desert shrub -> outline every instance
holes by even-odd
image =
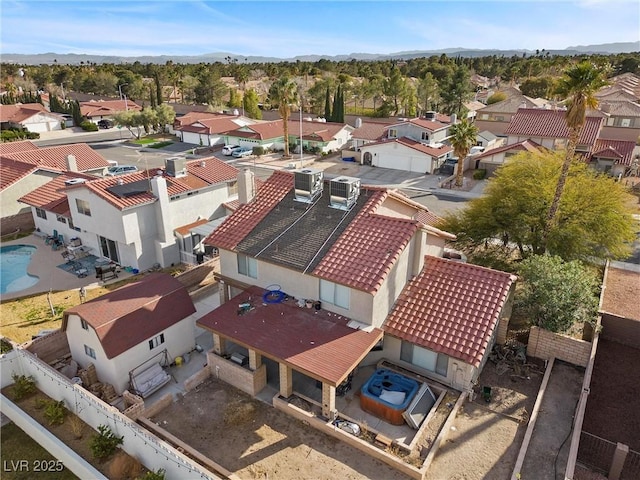
[[[98,131],[98,125],[92,122],[88,121],[83,121],[80,125],[81,128],[85,131],[89,131],[93,132],[94,131]]]
[[[115,457],[111,463],[109,469],[109,478],[113,480],[123,480],[137,478],[143,473],[143,465],[135,458],[123,452],[119,452]]]
[[[13,394],[15,400],[19,401],[27,396],[36,392],[36,385],[35,381],[32,376],[27,376],[14,374],[12,377],[14,382]]]
[[[163,469],[159,469],[155,471],[150,471],[145,474],[146,475],[140,476],[138,480],[165,480],[165,470]]]
[[[74,415],[70,418],[70,424],[72,432],[74,435],[76,439],[78,439],[82,438],[85,425],[85,424],[78,416]]]
[[[46,407],[47,407],[48,403],[49,403],[48,399],[40,397],[39,397],[34,400],[34,407],[36,410],[40,410]]]
[[[265,154],[265,150],[263,146],[254,146],[252,150],[253,155],[254,155],[259,157]]]
[[[109,458],[123,442],[124,437],[115,435],[107,425],[98,425],[98,433],[93,435],[90,444],[90,448],[94,457],[99,459]]]
[[[6,339],[1,337],[0,342],[0,354],[3,354],[13,350],[13,347],[11,343]]]
[[[64,405],[64,400],[56,401],[52,400],[47,403],[44,413],[44,417],[49,421],[49,425],[58,425],[64,423],[64,421],[67,411]]]
[[[477,169],[473,174],[473,179],[477,180],[481,180],[485,178],[486,176],[486,169]]]

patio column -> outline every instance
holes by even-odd
[[[287,398],[291,396],[293,392],[292,369],[288,366],[279,362],[279,371],[280,391],[280,395],[285,398]]]
[[[220,303],[221,305],[226,303],[230,298],[228,285],[222,280],[219,280],[219,291]]]
[[[225,354],[226,354],[226,339],[215,333],[213,333],[213,351],[217,354],[221,356]]]
[[[336,411],[335,398],[336,387],[333,386],[327,383],[323,382],[322,387],[322,413],[325,418],[331,419],[332,412]]]
[[[255,351],[256,350],[249,349],[249,363],[250,369],[254,371],[258,369],[262,364],[262,356]]]

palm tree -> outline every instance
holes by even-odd
[[[472,146],[476,144],[477,140],[478,128],[467,119],[464,119],[459,122],[451,126],[449,130],[450,138],[449,140],[454,149],[454,154],[457,156],[458,160],[456,176],[456,186],[463,186],[463,175],[464,161]]]
[[[603,70],[588,62],[584,61],[566,70],[557,87],[557,93],[567,99],[566,121],[569,132],[569,137],[560,176],[556,188],[553,200],[547,215],[543,236],[545,243],[556,216],[560,201],[568,175],[570,165],[574,159],[576,147],[585,121],[587,109],[594,109],[599,105],[595,94],[599,89],[607,84]]]
[[[288,121],[290,114],[290,105],[296,103],[298,95],[296,82],[287,77],[282,77],[271,85],[269,92],[269,96],[271,104],[278,104],[278,110],[283,120],[284,140],[284,157],[289,157]]]

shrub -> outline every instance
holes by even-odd
[[[265,154],[265,150],[263,146],[254,146],[252,150],[253,155],[259,157]]]
[[[477,169],[473,174],[473,179],[477,180],[481,180],[485,178],[486,176],[486,169]]]
[[[45,398],[43,398],[39,397],[34,400],[34,407],[36,410],[40,410],[48,406],[49,401]]]
[[[144,476],[140,477],[139,476],[139,480],[165,480],[165,470],[163,469],[159,469],[155,471],[150,471],[145,474]]]
[[[64,400],[56,401],[50,400],[47,405],[44,412],[44,416],[48,421],[50,425],[59,425],[63,423],[67,412],[64,405]]]
[[[115,457],[111,463],[109,469],[109,478],[116,480],[123,480],[131,478],[137,478],[143,473],[143,466],[137,459],[123,452],[119,452]]]
[[[35,381],[32,376],[27,376],[14,374],[12,377],[14,382],[13,394],[15,400],[19,401],[27,396],[36,392],[36,386]]]
[[[95,123],[88,121],[83,121],[80,125],[83,130],[85,131],[89,131],[93,132],[94,131],[98,131],[98,127]]]
[[[74,415],[73,415],[70,420],[71,429],[76,439],[78,439],[82,438],[85,425],[85,424],[78,416]]]
[[[123,442],[124,437],[115,435],[107,425],[98,425],[98,433],[93,435],[90,444],[90,448],[94,457],[98,459],[105,459],[112,455]]]
[[[13,350],[13,345],[7,339],[3,338],[1,339],[0,340],[0,354],[3,354],[9,352]]]

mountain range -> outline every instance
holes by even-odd
[[[427,50],[405,51],[387,54],[352,53],[345,55],[305,55],[288,58],[267,57],[259,56],[247,56],[225,52],[218,52],[192,56],[180,55],[138,56],[131,57],[123,56],[110,56],[68,53],[64,54],[53,53],[31,54],[2,54],[1,61],[20,65],[63,64],[76,65],[84,63],[111,64],[132,63],[139,62],[143,64],[164,64],[169,61],[178,64],[188,64],[226,62],[228,57],[240,63],[270,63],[303,61],[304,62],[316,62],[322,59],[330,61],[360,60],[364,61],[403,60],[444,54],[451,57],[468,57],[501,56],[509,57],[527,55],[560,55],[567,56],[587,54],[614,54],[640,52],[640,41],[634,41],[570,47],[560,50],[549,50],[535,51],[523,49],[497,50],[489,49],[452,48],[436,50]]]

